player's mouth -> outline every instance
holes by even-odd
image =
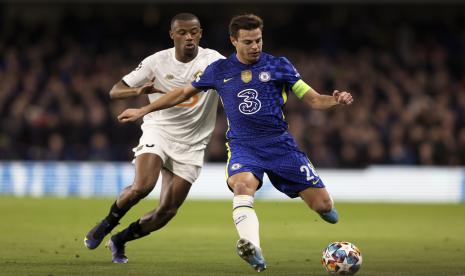
[[[248,54],[251,55],[249,56],[256,58],[260,56],[261,52],[253,52]]]
[[[195,44],[191,43],[189,43],[185,45],[185,48],[188,49],[194,49],[195,48]]]

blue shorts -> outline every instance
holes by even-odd
[[[248,140],[248,141],[233,139],[227,143],[229,154],[227,166],[227,178],[235,174],[243,172],[251,172],[260,182],[258,189],[261,187],[264,173],[266,172],[273,186],[278,190],[292,198],[298,197],[300,192],[308,188],[325,188],[324,184],[318,175],[305,153],[299,150],[292,136],[286,132],[280,136],[264,140],[256,141]]]

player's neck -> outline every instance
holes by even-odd
[[[190,52],[176,52],[175,55],[176,59],[181,62],[183,63],[187,63],[191,61],[196,57],[198,53],[198,49],[194,50],[196,51]]]
[[[255,63],[256,61],[253,62],[246,59],[245,59],[237,53],[236,52],[236,57],[239,62],[243,64],[248,65]]]

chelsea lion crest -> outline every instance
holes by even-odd
[[[263,71],[264,72],[260,72],[259,76],[259,80],[263,82],[268,82],[271,78],[271,76],[269,72]]]
[[[235,163],[231,166],[231,170],[237,170],[241,168],[243,166],[239,163]]]

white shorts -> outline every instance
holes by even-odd
[[[158,130],[145,128],[139,142],[139,145],[133,149],[134,155],[136,157],[141,154],[146,153],[152,153],[157,155],[163,160],[163,167],[184,179],[190,183],[193,183],[199,176],[203,164],[205,145],[188,145],[169,140],[161,136]]]

